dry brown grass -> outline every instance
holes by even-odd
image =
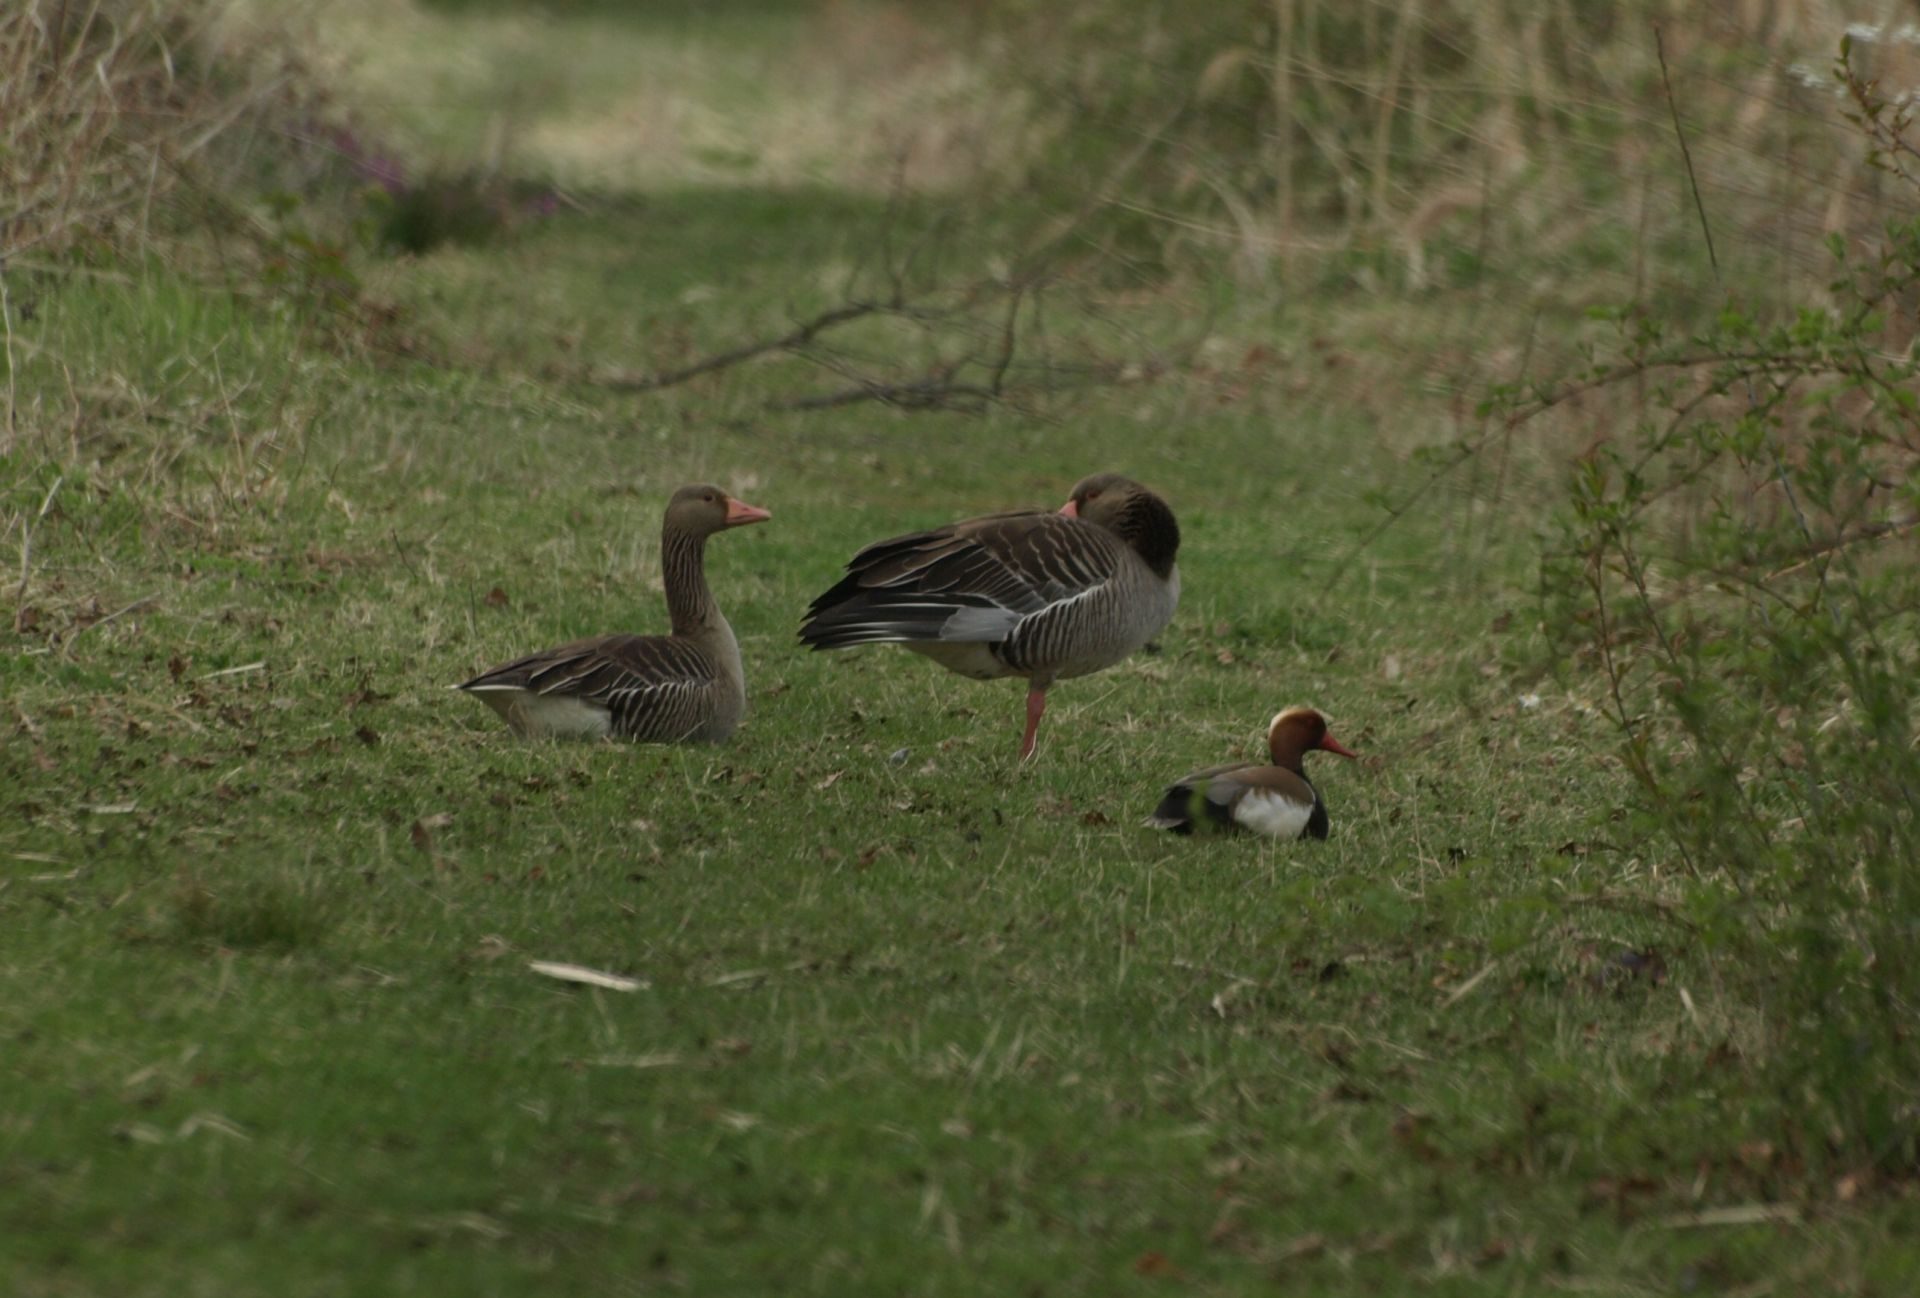
[[[1587,292],[1609,302],[1660,291],[1661,267],[1700,236],[1673,130],[1677,110],[1722,251],[1746,261],[1773,291],[1796,292],[1824,284],[1823,234],[1871,232],[1895,207],[1842,115],[1846,100],[1830,71],[1844,32],[1890,90],[1920,86],[1920,48],[1892,5],[1826,0],[1741,0],[1709,6],[1666,0],[1611,6],[1505,4],[1471,0],[1260,0],[1205,10],[1143,7],[1102,0],[1053,7],[1003,0],[983,60],[1030,84],[1061,158],[1122,144],[1162,120],[1167,103],[1188,102],[1189,114],[1167,138],[1160,186],[1130,201],[1161,222],[1170,254],[1197,246],[1205,257],[1226,251],[1243,282],[1296,284],[1331,257],[1364,249],[1384,289],[1443,289],[1460,274],[1446,263],[1535,263],[1564,282],[1576,266]]]
[[[107,242],[150,230],[155,206],[172,188],[181,169],[205,151],[247,106],[247,95],[224,93],[196,71],[206,16],[201,0],[26,0],[0,13],[0,195],[0,258],[13,265],[23,257],[52,258],[82,242]]]

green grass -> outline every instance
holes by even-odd
[[[871,243],[879,205],[812,192],[682,191],[560,218],[501,246],[402,263],[379,283],[438,344],[435,363],[344,359],[146,268],[128,286],[74,279],[40,294],[16,379],[25,435],[0,461],[7,538],[28,536],[25,626],[0,658],[0,1275],[17,1295],[701,1293],[1904,1293],[1917,1258],[1910,1198],[1838,1193],[1822,1152],[1759,1147],[1741,1007],[1676,931],[1630,909],[1662,895],[1667,862],[1634,846],[1608,738],[1578,692],[1534,672],[1531,513],[1442,490],[1358,554],[1379,516],[1368,493],[1408,491],[1425,471],[1404,456],[1446,421],[1406,367],[1422,317],[1369,320],[1357,364],[1404,371],[1364,390],[1321,356],[1332,310],[1241,305],[1215,326],[1231,355],[1269,346],[1276,369],[1239,387],[1201,375],[1096,391],[1055,418],[762,413],[763,400],[830,381],[786,360],[638,399],[541,379],[574,357],[645,369],[673,324],[690,352],[752,333],[822,300]],[[1185,598],[1157,653],[1055,690],[1038,761],[1019,766],[1020,688],[963,681],[895,649],[813,656],[793,641],[799,613],[863,540],[991,508],[1058,503],[1077,476],[1121,468],[1163,490],[1183,521]],[[448,684],[506,656],[594,630],[659,630],[658,510],[676,484],[710,478],[775,511],[772,524],[717,539],[710,569],[749,660],[751,715],[725,749],[522,744]],[[1180,841],[1138,827],[1168,778],[1255,750],[1267,716],[1294,701],[1320,706],[1365,760],[1315,766],[1335,827],[1326,845]],[[529,960],[565,960],[647,980],[628,994],[563,985],[528,971]],[[1151,337],[1179,332],[1192,305],[1175,292],[1109,309]],[[1664,980],[1621,976],[1615,952],[1657,944]]]
[[[1615,780],[1597,735],[1562,694],[1522,709],[1524,632],[1489,630],[1526,576],[1525,536],[1475,543],[1480,567],[1462,573],[1464,503],[1449,500],[1387,533],[1335,590],[1323,586],[1374,517],[1356,498],[1393,469],[1344,414],[1259,396],[1210,410],[1182,383],[1101,394],[1065,421],[916,419],[876,410],[741,421],[706,417],[800,375],[768,366],[694,393],[632,403],[463,372],[287,357],[272,333],[155,305],[175,333],[122,349],[125,380],[182,408],[235,403],[195,439],[162,425],[151,450],[110,436],[6,462],[12,506],[31,516],[55,474],[69,475],[33,536],[33,587],[44,621],[7,659],[4,1036],[9,1113],[0,1137],[4,1265],[16,1293],[702,1291],[1064,1292],[1311,1290],[1740,1289],[1807,1255],[1889,1277],[1911,1262],[1898,1201],[1801,1226],[1671,1227],[1692,1209],[1805,1196],[1743,1143],[1741,1066],[1715,1054],[1725,1015],[1691,952],[1669,949],[1670,982],[1595,988],[1615,946],[1669,936],[1614,915],[1558,908],[1563,892],[1634,891],[1650,867],[1605,850]],[[951,678],[896,650],[810,656],[791,639],[797,614],[862,539],[984,508],[1055,500],[1081,471],[1111,465],[1162,487],[1184,520],[1186,600],[1159,653],[1057,690],[1036,764],[1016,764],[1019,689]],[[653,536],[670,487],[706,476],[774,509],[774,523],[714,543],[714,580],[747,648],[754,710],[723,750],[520,744],[447,683],[507,654],[594,629],[659,627]],[[1326,846],[1183,842],[1137,828],[1164,779],[1254,749],[1264,718],[1293,700],[1321,705],[1367,761],[1319,766],[1337,832]],[[552,276],[608,266],[631,304],[649,269],[611,220],[542,234]],[[72,286],[43,303],[45,344],[75,354],[126,328],[126,302]],[[529,959],[569,960],[649,980],[632,995],[571,988],[530,974]],[[797,198],[790,236],[802,261],[847,236]],[[157,593],[154,605],[76,634],[67,619]],[[498,321],[565,327],[506,298]]]

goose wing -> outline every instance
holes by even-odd
[[[500,665],[460,686],[480,694],[489,689],[514,689],[538,695],[564,695],[617,712],[630,709],[641,699],[660,699],[700,692],[714,683],[714,667],[705,654],[683,639],[670,636],[594,636]]]
[[[878,542],[857,553],[840,582],[813,601],[799,635],[816,650],[882,642],[931,641],[995,643],[1006,639],[1024,619],[1090,592],[1114,578],[1122,560],[1122,544],[1107,530],[1057,513],[1025,512],[990,516]]]

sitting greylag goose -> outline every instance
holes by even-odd
[[[725,741],[738,726],[747,705],[739,646],[704,577],[706,539],[720,530],[768,520],[770,512],[732,498],[714,485],[689,485],[678,489],[669,501],[662,525],[661,562],[672,634],[665,636],[607,635],[581,640],[503,664],[456,687],[477,695],[523,737],[618,738],[646,742]]]
[[[799,636],[816,651],[872,643],[899,643],[975,680],[1017,675],[1031,680],[1021,758],[1030,758],[1052,682],[1088,674],[1121,662],[1167,625],[1176,609],[1180,584],[1175,560],[1180,537],[1174,514],[1160,497],[1123,476],[1109,473],[1083,479],[1059,512],[1015,512],[981,517],[868,545],[849,562],[847,576],[813,602]]]
[[[1221,766],[1189,774],[1169,787],[1146,825],[1189,835],[1196,829],[1230,830],[1243,829],[1259,834],[1288,839],[1329,837],[1329,817],[1322,799],[1303,771],[1303,755],[1316,748],[1354,759],[1357,755],[1334,739],[1322,714],[1310,708],[1290,708],[1274,716],[1267,731],[1271,765],[1247,763]]]

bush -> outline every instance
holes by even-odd
[[[1779,1124],[1805,1153],[1824,1150],[1841,1163],[1914,1171],[1920,1095],[1920,760],[1913,723],[1920,708],[1920,403],[1910,321],[1920,293],[1920,221],[1907,220],[1856,246],[1837,236],[1829,244],[1838,268],[1825,298],[1772,325],[1731,306],[1707,329],[1683,337],[1654,315],[1618,312],[1610,358],[1543,399],[1535,409],[1600,385],[1647,384],[1646,416],[1631,436],[1599,443],[1577,466],[1556,544],[1546,560],[1547,621],[1573,669],[1595,679],[1636,789],[1636,815],[1673,879],[1680,913],[1715,960],[1725,986],[1758,1015],[1757,1061],[1777,1082]],[[1844,48],[1840,70],[1877,156],[1904,139],[1905,122],[1848,64]]]

